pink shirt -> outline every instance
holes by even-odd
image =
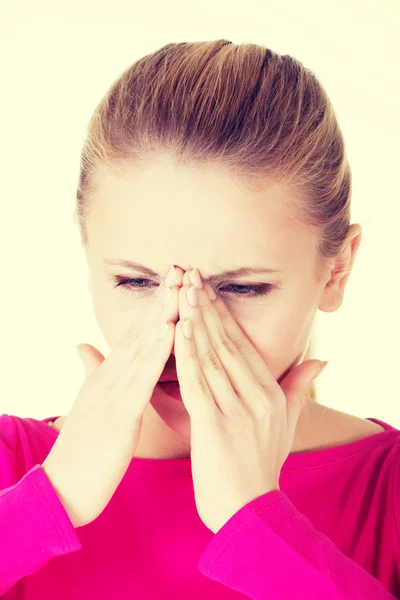
[[[58,431],[47,424],[57,416],[39,420],[4,414],[0,416],[0,594],[1,600],[118,600],[122,599],[231,600],[242,598],[277,600],[387,600],[400,597],[400,545],[399,541],[400,509],[400,430],[377,419],[368,419],[383,425],[386,430],[358,441],[322,450],[290,455],[282,467],[279,491],[272,491],[253,500],[240,509],[215,535],[201,522],[195,504],[190,459],[153,459],[133,458],[118,488],[103,513],[90,524],[75,529],[41,465],[58,436]]]

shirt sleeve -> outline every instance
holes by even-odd
[[[200,558],[199,565],[200,572],[206,576],[246,595],[254,600],[268,599],[327,600],[391,600],[395,598],[378,580],[339,550],[329,538],[315,529],[307,517],[299,512],[283,491],[274,490],[255,499],[240,509],[213,537]]]
[[[397,450],[397,455],[395,463],[394,472],[393,486],[392,491],[392,501],[396,531],[397,538],[400,543],[400,446]]]
[[[37,464],[29,471],[13,486],[0,490],[0,596],[14,585],[23,577],[29,575],[43,567],[51,558],[63,555],[81,549],[81,543],[74,527],[63,505],[41,465]]]

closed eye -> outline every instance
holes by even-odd
[[[218,290],[218,294],[232,296],[236,298],[250,298],[267,296],[275,286],[271,284],[250,284],[246,285],[242,284],[228,284]],[[118,276],[112,279],[117,282],[114,288],[120,287],[129,294],[136,293],[141,289],[151,289],[152,285],[158,288],[158,284],[152,284],[151,280],[140,278],[123,278]]]

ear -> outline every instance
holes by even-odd
[[[326,284],[321,297],[320,303],[318,308],[324,312],[334,312],[340,307],[343,301],[345,288],[354,264],[355,257],[361,242],[362,236],[362,227],[358,224],[351,224],[347,241],[343,249],[338,256],[334,259],[333,266],[330,271],[330,277]]]

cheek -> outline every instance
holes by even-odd
[[[98,325],[109,347],[113,348],[130,327],[139,332],[141,322],[143,321],[143,312],[146,302],[143,298],[139,300],[120,298],[118,290],[113,290],[113,293],[101,294],[92,293],[92,303],[95,316]]]
[[[243,314],[239,317],[235,316],[235,319],[261,356],[276,380],[281,376],[283,372],[303,351],[308,341],[310,326],[309,314],[299,314],[294,308],[290,310],[280,302],[279,306],[270,306],[261,310],[255,317],[254,310],[251,317]]]

